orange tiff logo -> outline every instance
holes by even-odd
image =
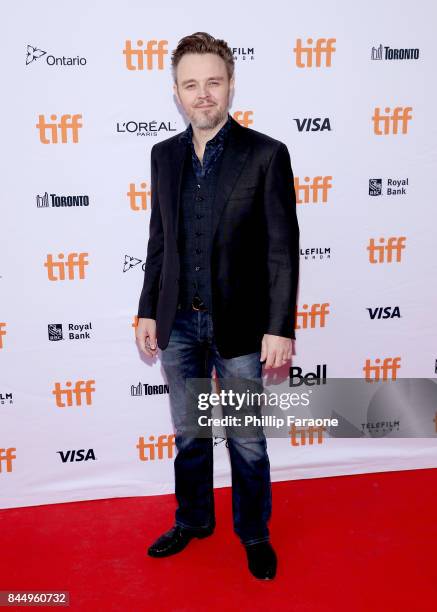
[[[411,113],[413,107],[395,107],[392,112],[389,106],[384,109],[385,114],[382,114],[380,107],[375,107],[372,117],[374,132],[377,135],[386,135],[393,134],[397,135],[399,132],[399,125],[401,129],[400,133],[405,134],[408,132],[408,125],[413,117]]]
[[[3,339],[3,335],[4,337],[7,333],[6,328],[6,322],[0,322],[0,349],[2,349],[4,348]]]
[[[295,426],[297,425],[292,425],[289,432],[290,434],[290,444],[293,446],[306,446],[308,441],[309,446],[315,443],[322,444],[324,439],[323,432],[327,428],[322,426],[316,427],[317,426],[299,427]]]
[[[68,114],[62,115],[59,123],[57,123],[57,114],[50,115],[50,122],[45,119],[44,115],[40,114],[38,123],[35,125],[38,130],[40,142],[43,144],[64,144],[71,142],[75,144],[79,142],[79,129],[84,126],[78,121],[82,118],[81,114],[72,115]]]
[[[4,466],[6,472],[12,472],[12,464],[14,459],[16,459],[16,455],[13,453],[17,449],[13,447],[8,448],[0,448],[0,473],[4,472]]]
[[[52,393],[55,397],[57,407],[83,406],[82,400],[85,399],[85,405],[89,406],[92,405],[92,394],[96,390],[93,385],[96,381],[91,379],[86,381],[82,380],[75,381],[74,388],[72,381],[66,381],[63,388],[59,382],[54,383],[54,389]]]
[[[156,460],[169,459],[173,458],[175,446],[175,434],[164,434],[158,436],[157,442],[154,435],[149,436],[149,442],[145,444],[145,438],[141,435],[136,446],[139,451],[139,459],[142,461],[152,461]]]
[[[369,239],[369,244],[366,248],[369,253],[369,263],[374,264],[401,262],[401,251],[406,248],[405,246],[406,236],[392,236],[387,239],[383,237],[378,238],[380,244],[376,245],[374,237]]]
[[[387,357],[382,360],[382,364],[380,358],[375,358],[372,365],[371,359],[367,359],[363,368],[366,382],[371,382],[393,380],[397,380],[397,372],[400,368],[401,357]]]
[[[306,176],[302,185],[300,182],[300,177],[294,177],[294,184],[296,195],[296,204],[319,203],[326,203],[328,200],[328,192],[332,187],[332,176],[317,176],[312,179],[310,177]]]
[[[295,55],[296,66],[300,68],[325,67],[331,67],[332,63],[332,55],[337,49],[333,46],[337,39],[333,38],[322,38],[316,39],[315,44],[312,38],[308,38],[306,42],[307,46],[303,46],[302,39],[296,39],[296,47],[294,47],[293,51]]]
[[[47,267],[48,280],[52,281],[65,280],[74,280],[78,279],[81,280],[85,278],[85,266],[89,265],[89,263],[86,259],[88,253],[80,253],[72,252],[67,255],[67,261],[63,261],[65,256],[64,253],[58,253],[58,261],[55,261],[52,254],[48,254],[44,267]],[[66,278],[66,270],[68,273],[68,278]]]
[[[143,210],[147,210],[148,206],[148,199],[150,203],[151,194],[151,190],[146,190],[147,184],[145,181],[140,184],[140,189],[136,189],[135,183],[129,183],[129,189],[126,195],[127,195],[131,210],[138,211]]]
[[[125,56],[126,68],[129,70],[144,70],[144,55],[147,59],[146,64],[146,70],[153,70],[154,66],[154,58],[156,55],[157,61],[157,70],[164,70],[164,55],[168,54],[168,50],[164,47],[168,44],[168,40],[148,40],[146,43],[146,49],[143,48],[144,44],[144,40],[137,40],[137,48],[132,48],[132,40],[126,40],[123,55]]]
[[[302,311],[296,310],[296,329],[301,329],[321,327],[325,327],[326,323],[326,318],[329,313],[328,307],[331,304],[327,303],[320,304],[316,303],[311,305],[311,307],[307,304],[302,304]]]
[[[241,125],[244,127],[248,127],[254,123],[253,118],[253,111],[235,111],[233,114],[233,118]]]

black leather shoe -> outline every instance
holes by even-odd
[[[269,541],[257,543],[245,546],[248,560],[248,566],[251,573],[258,579],[269,580],[274,578],[276,574],[277,564],[277,556]]]
[[[194,537],[199,538],[203,538],[213,534],[213,529],[196,531],[185,529],[177,525],[176,525],[159,537],[148,549],[148,555],[154,557],[166,557],[177,553],[183,550]]]

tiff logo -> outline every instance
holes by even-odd
[[[64,258],[64,253],[59,253],[58,256],[59,261],[54,261],[52,254],[48,254],[46,261],[43,265],[47,268],[48,280],[53,281],[66,280],[66,269],[68,272],[68,280],[76,280],[75,271],[77,270],[79,279],[85,279],[85,266],[89,265],[89,263],[86,259],[87,253],[79,253],[73,252],[68,254],[66,262],[62,261]],[[54,274],[57,270],[58,275]]]
[[[4,337],[7,333],[6,329],[7,323],[5,322],[0,322],[0,349],[2,349],[4,348],[3,339],[3,335]]]
[[[299,177],[294,177],[294,184],[296,195],[296,204],[319,203],[326,203],[328,200],[328,192],[332,187],[332,176],[317,176],[312,179],[310,177],[306,176],[302,185]]]
[[[254,123],[253,118],[253,111],[235,111],[233,114],[233,118],[241,125],[244,127],[248,127]]]
[[[145,49],[142,48],[144,44],[144,40],[137,40],[137,48],[132,48],[132,40],[126,40],[123,55],[125,56],[126,68],[131,71],[139,70],[140,71],[144,70],[144,55],[147,59],[146,66],[146,70],[152,70],[154,67],[154,56],[157,56],[157,70],[164,70],[164,55],[168,54],[168,50],[164,47],[168,44],[168,40],[148,40]]]
[[[323,433],[326,429],[326,427],[320,426],[297,427],[296,425],[292,425],[289,432],[290,434],[290,442],[291,446],[306,446],[308,441],[309,446],[315,443],[319,444],[319,445],[323,443]]]
[[[138,211],[143,210],[147,210],[148,198],[150,202],[151,196],[151,190],[146,190],[147,184],[145,181],[140,184],[140,189],[137,189],[134,183],[129,183],[129,189],[126,195],[127,195],[131,210]]]
[[[16,451],[16,448],[11,447],[9,448],[0,448],[0,473],[4,472],[4,467],[6,468],[6,472],[12,472],[12,463],[15,458],[16,460],[16,456],[13,451]]]
[[[296,310],[296,329],[303,329],[319,327],[325,327],[326,323],[326,316],[331,313],[328,308],[330,304],[326,303],[320,304],[316,303],[311,305],[311,307],[307,304],[303,304],[301,311]]]
[[[374,382],[382,380],[384,381],[397,379],[397,372],[400,368],[401,357],[396,357],[394,358],[388,357],[383,359],[381,365],[381,359],[379,358],[374,359],[373,366],[370,359],[366,359],[364,367],[362,368],[365,375],[366,382]]]
[[[56,123],[57,119],[57,115],[54,114],[50,115],[50,122],[46,121],[45,116],[40,113],[38,123],[34,126],[38,129],[40,142],[43,144],[65,144],[69,142],[69,134],[70,136],[71,142],[75,144],[79,142],[79,128],[84,127],[78,120],[82,118],[81,114],[72,115],[68,114],[62,115],[59,123]]]
[[[145,444],[145,438],[141,435],[139,439],[137,446],[139,453],[139,459],[142,461],[153,461],[155,460],[169,459],[173,458],[175,446],[175,434],[165,434],[158,436],[157,442],[154,435],[149,436],[149,442]]]
[[[382,113],[380,108],[376,107],[372,116],[374,134],[379,135],[387,135],[391,134],[395,135],[399,134],[399,127],[401,124],[401,133],[405,135],[408,131],[409,122],[414,117],[411,113],[413,107],[395,107],[392,113],[390,107],[385,107],[384,112],[385,114]]]
[[[74,390],[72,387],[73,383],[70,381],[66,381],[64,389],[61,387],[61,383],[57,382],[54,385],[54,389],[51,393],[55,396],[56,406],[61,408],[75,406],[82,406],[82,400],[84,396],[86,406],[92,405],[92,394],[96,390],[93,385],[96,381],[91,379],[86,381],[82,380],[75,381]]]
[[[366,248],[369,253],[369,263],[374,264],[401,262],[401,251],[406,248],[405,246],[406,236],[394,237],[392,236],[387,239],[383,237],[379,238],[379,245],[376,245],[374,237],[369,239],[369,244]],[[393,256],[395,253],[395,259]]]
[[[334,38],[320,38],[316,40],[315,45],[312,38],[308,38],[306,42],[307,46],[303,46],[302,39],[296,39],[296,47],[292,50],[295,54],[296,66],[300,68],[322,67],[322,64],[324,60],[324,66],[331,67],[332,56],[336,49],[333,45],[337,40]]]

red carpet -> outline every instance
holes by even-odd
[[[272,542],[277,550],[279,561],[277,578],[271,582],[259,582],[248,573],[244,550],[232,531],[230,489],[216,489],[217,529],[213,536],[203,540],[193,540],[183,552],[168,559],[152,559],[145,555],[146,546],[173,524],[174,496],[114,499],[41,506],[0,511],[1,532],[0,590],[64,590],[70,592],[70,610],[97,611],[133,611],[157,610],[194,612],[208,610],[256,610],[346,612],[429,612],[437,610],[437,533],[436,510],[437,473],[435,469],[381,473],[274,483],[273,490]]]

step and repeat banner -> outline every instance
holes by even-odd
[[[437,220],[433,179],[437,172],[434,22],[437,10],[432,2],[306,2],[232,3],[227,0],[212,8],[200,2],[149,4],[141,1],[56,3],[45,1],[11,3],[4,11],[1,63],[3,87],[1,243],[0,282],[0,502],[2,508],[79,500],[173,492],[174,435],[170,418],[168,388],[159,358],[153,361],[141,356],[135,341],[136,313],[143,280],[151,203],[150,150],[153,145],[185,129],[186,124],[173,95],[169,56],[181,37],[202,30],[227,41],[235,56],[236,92],[229,112],[242,125],[268,134],[287,144],[293,166],[301,240],[301,269],[292,372],[322,385],[331,377],[379,380],[434,378],[437,370],[435,224]],[[429,419],[429,436],[402,438],[395,436],[402,424],[395,413],[383,420],[366,418],[353,438],[336,438],[319,428],[294,428],[289,437],[268,439],[273,481],[437,466],[436,417]],[[215,486],[230,485],[230,467],[225,440],[215,438]],[[266,374],[266,382],[289,375],[287,369]]]

